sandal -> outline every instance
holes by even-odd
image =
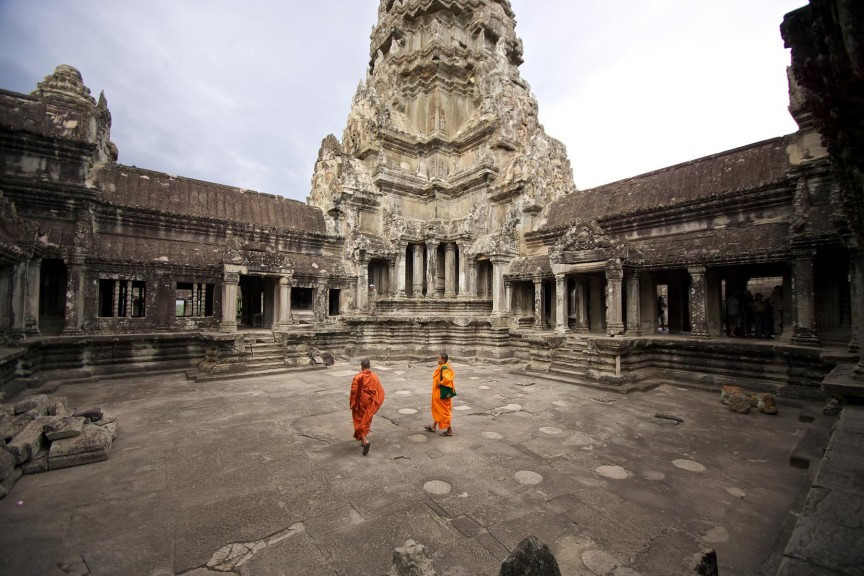
[[[365,456],[368,454],[371,444],[371,442],[367,442],[363,447],[363,456]]]
[[[424,429],[429,432],[435,432],[435,428],[432,427],[432,426],[426,425],[428,426],[424,426]]]
[[[440,436],[447,437],[449,437],[453,435],[452,432],[448,432],[447,431],[440,433]]]

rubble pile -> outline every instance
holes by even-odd
[[[746,414],[750,412],[751,408],[756,408],[762,413],[772,415],[777,415],[777,410],[773,394],[767,393],[749,393],[736,386],[723,386],[721,393],[721,402],[729,406],[729,410],[737,413]]]
[[[44,394],[38,394],[24,399],[13,405],[0,404],[0,500],[8,495],[14,485],[23,474],[29,474],[95,462],[107,459],[117,432],[116,419],[99,408],[71,411],[64,396],[50,399]]]

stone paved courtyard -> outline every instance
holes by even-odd
[[[733,414],[720,403],[718,395],[666,385],[649,392],[623,396],[511,374],[507,367],[453,363],[458,378],[452,439],[422,431],[429,418],[429,391],[433,362],[379,364],[371,362],[387,391],[386,401],[373,424],[370,455],[364,458],[352,432],[347,396],[356,362],[301,374],[198,384],[177,375],[149,376],[63,386],[56,391],[76,407],[99,405],[118,416],[119,436],[108,461],[24,477],[0,504],[0,574],[22,576],[78,574],[163,576],[179,574],[296,575],[383,575],[389,570],[393,549],[411,538],[427,545],[440,576],[496,575],[509,550],[530,533],[540,538],[555,551],[564,576],[599,574],[628,557],[667,527],[688,531],[717,551],[722,576],[758,575],[787,512],[805,483],[805,472],[788,466],[788,457],[808,426],[798,421],[798,410],[781,406],[779,416]],[[684,418],[680,425],[653,418],[660,412]]]

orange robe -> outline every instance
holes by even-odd
[[[359,440],[369,433],[373,417],[385,400],[385,392],[378,377],[368,369],[356,374],[352,382],[349,405],[352,411],[354,430],[354,438]]]
[[[448,363],[436,367],[432,380],[433,384],[432,389],[431,409],[433,421],[436,422],[440,429],[445,429],[450,428],[451,424],[452,399],[440,399],[440,384],[455,389],[454,380],[454,374]]]

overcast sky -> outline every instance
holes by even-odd
[[[0,0],[0,88],[29,94],[59,63],[77,67],[95,98],[104,89],[113,118],[112,138],[118,146],[120,163],[305,200],[321,140],[330,132],[341,138],[357,83],[366,76],[370,31],[377,18],[377,0]],[[584,189],[797,130],[787,111],[788,100],[785,68],[790,62],[778,30],[784,14],[805,4],[800,0],[511,0],[526,53],[521,72],[539,101],[540,118],[548,134],[565,142],[578,188]]]

